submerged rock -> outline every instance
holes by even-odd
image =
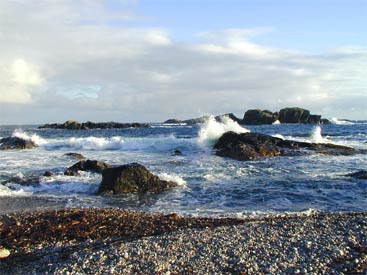
[[[37,147],[38,147],[38,145],[32,141],[23,139],[18,137],[8,137],[0,139],[0,150],[5,150],[24,149],[31,149]]]
[[[97,173],[102,173],[104,169],[113,167],[112,166],[112,165],[99,161],[95,160],[91,160],[87,159],[89,160],[83,160],[76,163],[67,169],[65,170],[64,175],[73,176],[77,176],[79,175],[79,171],[89,171]]]
[[[80,160],[86,159],[87,158],[83,155],[79,153],[69,152],[71,153],[67,153],[63,155],[69,157]]]
[[[367,171],[363,170],[361,170],[356,172],[350,173],[344,176],[352,177],[358,179],[363,179],[367,180]]]
[[[232,132],[227,132],[221,136],[214,146],[216,150],[216,155],[224,157],[229,157],[235,159],[244,161],[247,160],[251,160],[263,157],[268,157],[292,155],[301,155],[313,152],[331,155],[350,155],[360,153],[366,153],[366,150],[359,150],[349,147],[326,143],[314,143],[300,142],[289,140],[285,140],[268,135],[256,133],[245,133],[239,134]]]
[[[158,192],[179,185],[176,183],[162,180],[157,176],[152,174],[148,169],[141,165],[137,163],[128,164],[116,167],[104,169],[102,173],[102,181],[100,185],[98,194],[111,192],[114,194],[122,193],[139,192]]]

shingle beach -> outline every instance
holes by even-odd
[[[0,249],[9,251],[11,255],[0,260],[0,274],[172,274],[366,274],[367,256],[367,213],[320,213],[274,216],[242,219],[230,218],[201,218],[181,217],[176,214],[164,215],[113,209],[71,209],[59,211],[8,214],[0,215]]]

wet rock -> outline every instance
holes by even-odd
[[[49,171],[45,171],[43,175],[45,177],[50,177],[54,175],[53,173]]]
[[[162,180],[157,176],[153,175],[148,169],[141,165],[137,163],[128,164],[116,167],[104,169],[102,173],[102,181],[100,185],[98,193],[112,192],[115,194],[119,193],[142,192],[148,192],[146,191],[155,192],[162,191],[169,188],[177,186],[177,183]]]
[[[0,139],[0,150],[5,150],[24,149],[31,149],[39,146],[32,141],[28,140],[27,140],[17,137],[8,137]]]
[[[350,173],[344,176],[352,177],[358,179],[363,179],[367,180],[367,171],[363,170],[361,170],[356,172]]]
[[[239,134],[232,132],[227,132],[221,136],[214,146],[216,150],[216,155],[224,157],[228,157],[242,161],[255,159],[265,157],[300,155],[308,154],[313,152],[330,155],[349,155],[361,153],[366,153],[366,150],[359,150],[349,147],[332,144],[327,144],[300,142],[289,140],[285,140],[267,135],[256,133],[245,133]]]
[[[178,156],[182,155],[182,151],[178,149],[174,150],[175,151],[171,154],[174,156]]]
[[[253,109],[251,110],[247,110],[244,115],[244,117],[241,123],[243,124],[250,125],[256,125],[271,124],[277,120],[279,115],[278,113],[274,113],[268,110]]]
[[[229,118],[230,119],[238,123],[240,123],[243,121],[237,117],[232,113],[230,113],[221,115],[215,117],[215,120],[219,122],[225,122],[225,120]]]
[[[70,152],[72,153],[67,153],[63,155],[69,157],[80,160],[86,159],[86,157],[79,153],[78,153]]]
[[[180,124],[184,122],[182,120],[174,119],[169,119],[165,121],[164,120],[163,124]]]
[[[91,160],[87,159],[89,160],[83,160],[78,162],[67,169],[65,170],[64,175],[73,176],[77,176],[79,175],[79,171],[88,171],[98,173],[102,173],[104,169],[113,167],[112,166],[112,165],[99,161],[95,160]]]
[[[40,178],[37,176],[28,176],[26,177],[22,175],[16,175],[18,176],[11,177],[11,178],[7,180],[2,182],[2,184],[13,183],[25,186],[37,186],[40,182]]]
[[[321,115],[312,115],[309,110],[301,108],[295,107],[291,107],[293,108],[284,108],[279,111],[279,121],[282,123],[294,123],[315,124],[320,124],[318,123],[326,124],[331,123],[326,119],[321,119]]]

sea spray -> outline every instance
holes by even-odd
[[[33,142],[39,146],[46,144],[47,144],[47,141],[36,134],[28,134],[21,129],[15,129],[12,134],[12,137],[17,137],[28,141],[32,141]]]
[[[221,122],[216,121],[214,117],[210,116],[201,127],[199,131],[199,137],[198,139],[199,143],[204,144],[211,145],[226,132],[231,131],[238,133],[238,134],[243,133],[249,132],[250,131],[240,126],[239,124],[228,117],[224,117]]]
[[[320,126],[318,124],[317,126],[313,128],[311,136],[311,142],[316,143],[329,143],[329,140],[328,140],[322,136],[322,130]]]

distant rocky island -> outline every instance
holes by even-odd
[[[77,121],[71,120],[69,120],[64,123],[58,124],[59,123],[46,124],[38,127],[39,129],[43,129],[47,128],[52,129],[56,129],[77,130],[102,129],[112,129],[133,128],[149,128],[150,126],[149,124],[141,123],[129,123],[107,122],[102,122],[96,123],[88,121],[84,123],[81,123]]]
[[[290,123],[313,124],[328,124],[331,122],[329,120],[324,118],[320,115],[311,114],[309,110],[297,107],[293,107],[289,108],[284,108],[277,112],[272,112],[268,110],[254,109],[247,110],[244,115],[243,119],[238,118],[232,113],[216,116],[215,119],[220,122],[224,117],[228,117],[242,125],[267,125],[279,122],[280,123]],[[208,116],[204,116],[199,118],[186,120],[170,119],[165,121],[164,124],[181,124],[192,125],[202,123],[208,118]]]

